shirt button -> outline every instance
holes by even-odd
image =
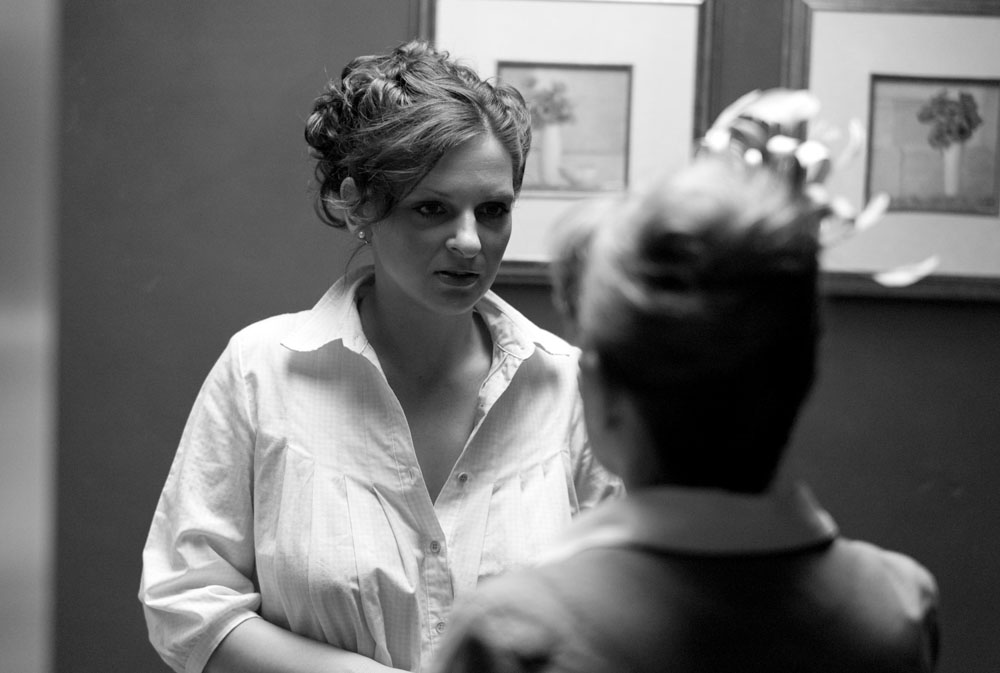
[[[441,545],[439,541],[435,540],[430,542],[429,547],[430,552],[434,554],[438,554],[441,550]]]
[[[458,475],[458,481],[463,484],[467,482],[469,480],[469,476],[468,473],[463,472]]]
[[[443,634],[446,628],[446,626],[445,622],[441,621],[435,625],[435,630],[436,630],[438,634]]]

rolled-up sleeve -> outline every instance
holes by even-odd
[[[200,673],[217,644],[238,624],[257,615],[261,599],[254,584],[253,485],[254,425],[235,338],[213,367],[195,401],[159,501],[144,548],[139,597],[143,605],[150,640],[164,661],[179,673]]]

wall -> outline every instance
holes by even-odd
[[[412,29],[413,3],[395,0],[296,0],[292,2],[208,0],[153,2],[64,0],[62,21],[59,254],[60,338],[57,597],[55,660],[57,672],[166,670],[149,645],[137,595],[142,545],[188,411],[204,376],[233,331],[272,313],[309,308],[342,271],[346,262],[344,240],[315,217],[308,187],[311,169],[301,132],[313,99],[327,79],[354,55],[381,50],[404,39]]]
[[[54,141],[57,20],[56,0],[0,0],[0,205],[0,371],[0,603],[0,672],[43,673],[49,670],[51,659],[52,572],[55,385],[54,347],[55,331],[54,258],[55,226]]]
[[[1000,670],[1000,643],[998,639],[1000,592],[995,570],[1000,567],[1000,548],[994,539],[1000,527],[1000,455],[996,454],[1000,427],[1000,303],[962,303],[837,298],[829,303],[820,382],[801,423],[791,458],[792,469],[813,484],[818,496],[838,520],[845,535],[868,539],[915,556],[936,574],[942,595],[943,655],[941,671],[988,672]]]

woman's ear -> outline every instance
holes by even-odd
[[[632,473],[639,445],[634,440],[639,429],[636,424],[639,420],[634,400],[625,387],[607,377],[600,364],[600,360],[593,352],[584,352],[580,362],[580,388],[584,406],[584,417],[593,453],[602,465],[612,472],[624,478]]]
[[[585,412],[594,429],[602,433],[615,432],[621,424],[624,414],[623,406],[626,402],[625,392],[620,386],[613,383],[606,376],[601,366],[599,357],[593,351],[586,351],[580,358],[580,374],[581,392],[584,398]]]

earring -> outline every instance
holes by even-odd
[[[357,235],[358,239],[360,239],[363,243],[367,245],[369,242],[366,238],[366,233],[363,231],[359,231]]]

